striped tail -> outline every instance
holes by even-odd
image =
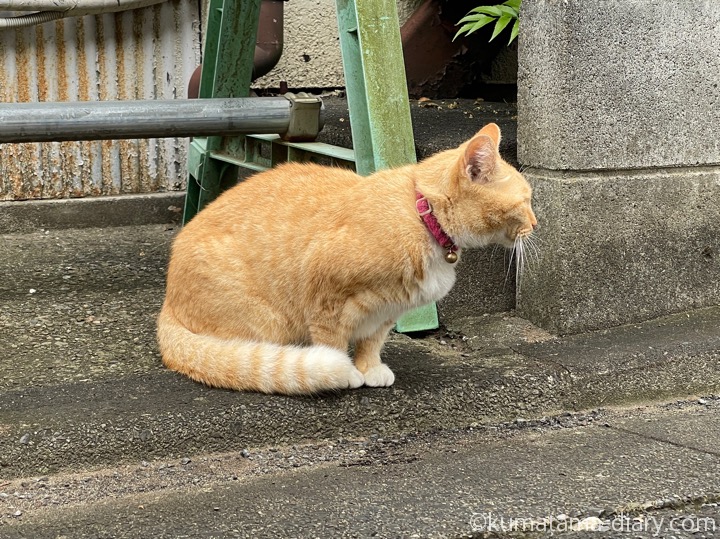
[[[330,347],[319,345],[305,347],[281,345],[237,339],[228,340],[215,337],[195,334],[182,325],[167,308],[163,307],[158,319],[158,341],[164,364],[170,369],[186,375],[192,379],[210,386],[229,389],[293,395],[318,393],[322,391],[361,387],[365,378],[355,367],[347,354]]]

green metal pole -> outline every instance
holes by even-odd
[[[395,167],[415,162],[416,157],[400,35],[400,29],[395,0],[336,0],[339,31],[357,172],[362,175],[367,175],[379,169]],[[407,314],[398,321],[397,331],[408,332],[435,329],[439,326],[436,306],[431,304]]]
[[[224,97],[249,97],[261,0],[210,0],[199,93],[199,98]],[[219,149],[223,143],[223,137],[195,138],[190,145],[188,166],[189,172],[188,185],[183,222],[187,222],[210,201],[217,197],[223,188],[223,177],[230,164],[212,158],[212,152]]]

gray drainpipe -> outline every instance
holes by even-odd
[[[10,17],[0,17],[0,29],[29,27],[67,17],[77,17],[86,15],[116,12],[141,8],[164,2],[167,0],[20,0],[0,0],[0,11],[30,11],[34,13]]]

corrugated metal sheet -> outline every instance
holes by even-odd
[[[198,0],[173,0],[143,9],[103,15],[64,19],[29,28],[0,30],[0,102],[65,101],[185,98],[188,79],[200,60]],[[185,188],[187,139],[151,139],[145,140],[68,142],[33,144],[0,144],[0,199],[56,198],[111,194],[150,192]]]

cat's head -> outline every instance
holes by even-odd
[[[516,247],[529,237],[537,226],[537,221],[531,205],[532,189],[521,173],[501,158],[498,150],[501,134],[497,125],[491,122],[457,150],[459,154],[451,181],[452,201],[456,242],[463,247],[481,247],[491,243],[512,247]]]

